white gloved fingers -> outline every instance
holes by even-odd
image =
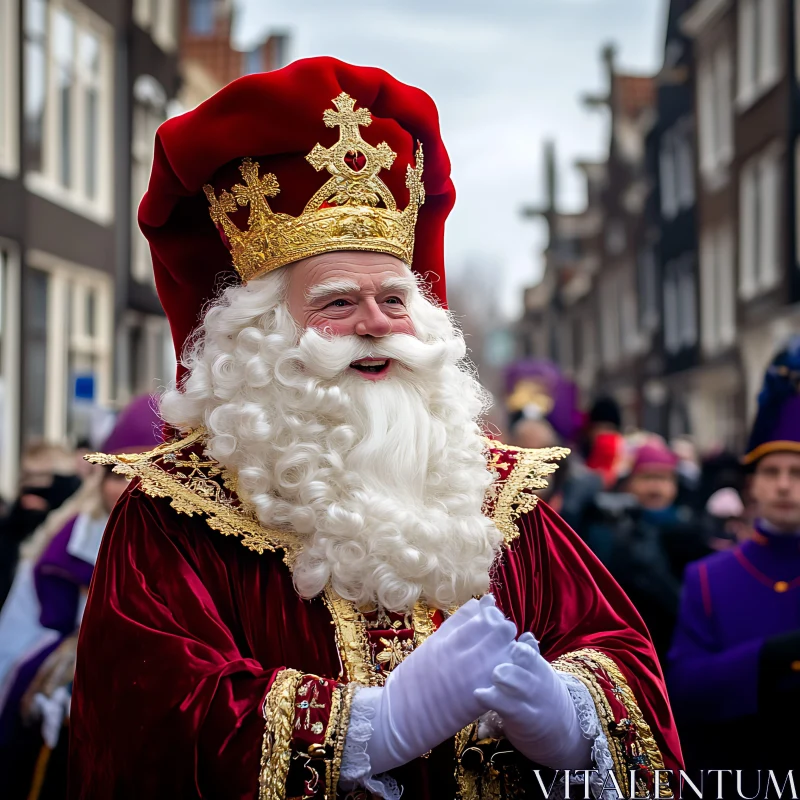
[[[519,637],[518,642],[530,647],[540,654],[539,642],[531,632],[525,632]]]
[[[477,620],[471,621],[470,625],[458,631],[458,643],[462,646],[464,655],[467,660],[486,664],[490,662],[493,667],[510,659],[511,646],[515,643],[516,625],[504,619],[500,620],[495,619],[488,622]]]
[[[517,702],[521,701],[525,702],[530,700],[537,695],[541,683],[526,670],[513,664],[505,663],[496,667],[492,674],[493,685],[499,690],[516,699]]]
[[[512,632],[512,639],[516,639],[517,633],[516,625],[505,617],[503,613],[494,604],[481,607],[481,615],[486,625],[496,629],[504,633],[508,631]]]
[[[442,635],[447,635],[455,630],[479,614],[481,607],[479,601],[473,598],[446,619],[435,633]]]
[[[533,649],[528,645],[517,641],[512,645],[510,654],[512,663],[531,673],[537,672],[541,664],[542,658],[538,651]]]
[[[481,597],[479,603],[482,608],[496,607],[496,599],[492,593],[488,593]]]
[[[452,651],[467,651],[479,647],[485,647],[487,638],[491,640],[496,647],[514,640],[516,636],[516,626],[505,618],[495,606],[486,606],[479,609],[479,613],[467,620],[449,634],[447,646]]]
[[[506,693],[494,686],[487,688],[480,688],[475,690],[473,694],[476,700],[483,705],[485,711],[495,711],[504,721],[513,719],[519,708],[519,700],[506,694]]]

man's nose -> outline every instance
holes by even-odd
[[[374,298],[367,298],[364,302],[359,305],[358,316],[354,328],[356,335],[379,337],[388,335],[392,329],[391,321],[384,315]]]

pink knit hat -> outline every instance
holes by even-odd
[[[661,469],[674,472],[678,464],[678,457],[665,445],[658,442],[651,441],[641,446],[636,452],[631,470],[631,474],[644,469]]]

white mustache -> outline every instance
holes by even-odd
[[[344,373],[354,361],[367,358],[394,360],[413,372],[422,373],[436,372],[449,363],[456,363],[465,357],[466,349],[461,336],[447,341],[424,342],[412,335],[404,334],[394,334],[378,338],[372,338],[354,335],[348,336],[327,336],[313,329],[308,329],[303,334],[294,352],[294,356],[308,372],[322,379],[332,379]]]

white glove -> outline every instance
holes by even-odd
[[[473,599],[460,609],[417,649],[392,671],[384,687],[361,689],[357,696],[358,701],[373,706],[372,734],[367,745],[371,774],[376,775],[390,770],[421,756],[474,721],[489,709],[474,690],[492,685],[492,674],[496,666],[509,659],[517,628],[497,609],[493,596],[487,595],[479,601]]]
[[[503,663],[496,667],[492,676],[493,684],[492,688],[477,688],[475,696],[502,717],[504,734],[517,750],[537,764],[554,769],[585,769],[591,766],[591,741],[583,735],[574,703],[566,686],[553,668],[540,654],[538,644],[532,634],[524,633],[511,649],[510,663]]]

